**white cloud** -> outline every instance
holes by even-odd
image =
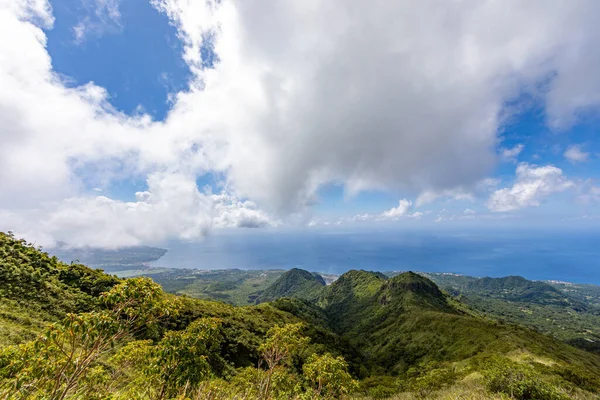
[[[407,215],[409,218],[420,219],[424,214],[421,212],[415,212]]]
[[[406,199],[400,199],[397,207],[392,208],[379,214],[371,214],[367,213],[355,215],[355,216],[349,219],[352,222],[375,221],[393,221],[398,220],[402,218],[409,218],[418,219],[425,215],[421,212],[417,212],[411,213],[409,211],[412,206],[412,202]]]
[[[408,193],[450,193],[460,187],[467,194],[494,167],[498,132],[507,101],[542,82],[548,83],[546,114],[554,127],[566,127],[579,114],[600,104],[600,81],[594,78],[600,65],[600,27],[593,18],[600,13],[600,1],[536,1],[394,2],[366,3],[361,1],[297,2],[151,0],[153,5],[171,19],[185,45],[184,58],[194,73],[189,90],[172,96],[173,107],[165,121],[154,122],[146,115],[124,116],[109,105],[109,93],[93,83],[71,88],[54,73],[42,28],[51,28],[53,19],[47,0],[0,0],[0,230],[20,219],[21,225],[33,227],[42,220],[54,224],[48,235],[53,237],[66,230],[89,244],[109,243],[103,230],[70,219],[106,226],[94,216],[108,211],[123,218],[114,218],[113,241],[144,241],[155,237],[151,230],[162,230],[167,236],[194,235],[213,223],[211,199],[189,194],[188,203],[163,195],[158,204],[170,204],[168,212],[192,215],[192,222],[166,218],[167,212],[153,202],[147,224],[131,216],[129,203],[113,199],[90,197],[91,187],[105,187],[115,180],[144,180],[159,174],[164,181],[177,185],[207,173],[223,174],[227,192],[251,200],[273,213],[298,212],[309,205],[320,185],[341,181],[349,193],[371,188],[404,190]],[[111,26],[119,27],[118,2],[94,0],[91,4]],[[214,69],[203,70],[200,49],[212,35],[219,62]],[[253,224],[262,218],[247,210],[230,212],[221,224]],[[136,209],[146,209],[146,201],[136,201]]]
[[[478,213],[474,210],[472,209],[468,209],[468,208],[464,210],[463,214],[468,215],[473,215]]]
[[[81,0],[85,10],[85,14],[72,29],[75,40],[78,44],[84,42],[90,35],[97,37],[107,33],[113,33],[118,32],[122,29],[121,16],[119,8],[120,0]]]
[[[406,215],[412,205],[412,202],[406,199],[401,199],[398,206],[382,213],[380,218],[387,219],[396,219]]]
[[[473,193],[462,188],[457,188],[453,189],[443,190],[438,192],[430,190],[427,190],[421,193],[416,199],[415,203],[417,207],[430,203],[440,198],[447,198],[453,200],[459,200],[474,201],[475,197]]]
[[[366,213],[362,214],[359,214],[352,217],[352,221],[368,221],[373,219],[375,217],[370,214]]]
[[[522,144],[518,144],[512,148],[502,148],[500,153],[502,161],[515,162],[517,158],[520,153],[521,153],[525,146]]]
[[[568,147],[564,153],[564,157],[571,162],[574,163],[584,162],[588,160],[590,153],[582,150],[581,145],[575,144]]]
[[[415,202],[415,207],[420,207],[424,205],[440,199],[445,199],[449,201],[464,201],[473,202],[477,199],[485,195],[486,196],[492,191],[496,189],[500,182],[499,179],[487,177],[476,182],[468,187],[459,187],[439,191],[429,190],[423,191],[417,198]]]
[[[561,192],[575,185],[565,177],[561,169],[550,165],[541,167],[524,163],[520,163],[516,170],[516,180],[511,188],[505,188],[495,191],[488,200],[487,206],[491,211],[498,212],[512,211],[527,207],[535,206],[539,206],[541,201],[550,195],[557,192]]]
[[[272,226],[278,226],[280,222],[274,220],[263,211],[257,208],[256,204],[250,201],[242,201],[224,193],[211,196],[214,203],[214,207],[217,215],[213,221],[214,227],[230,227],[253,228]]]
[[[580,186],[581,192],[578,197],[579,201],[585,204],[600,202],[600,187],[596,186],[590,186],[590,182],[586,182],[586,183]]]
[[[484,193],[488,193],[491,191],[495,190],[497,187],[501,182],[501,180],[496,178],[489,178],[489,177],[483,179],[476,184],[475,188],[477,192]]]
[[[160,241],[172,237],[191,240],[205,236],[212,227],[252,227],[275,226],[279,224],[249,201],[243,201],[226,193],[214,194],[199,192],[194,179],[183,175],[161,174],[152,174],[148,180],[148,191],[136,192],[136,201],[128,202],[115,200],[102,196],[78,197],[69,198],[59,203],[47,204],[45,210],[37,210],[27,218],[19,220],[16,216],[0,215],[0,222],[15,224],[14,228],[8,225],[19,236],[35,239],[39,245],[51,246],[58,240],[73,246],[93,245],[103,247],[114,247]]]

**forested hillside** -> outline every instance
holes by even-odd
[[[324,279],[318,274],[295,268],[288,271],[281,276],[261,293],[256,300],[258,303],[272,301],[284,297],[294,297],[309,300],[313,300],[319,295],[321,291],[326,285]]]
[[[78,264],[64,264],[11,235],[0,234],[0,291],[2,343],[0,350],[0,397],[10,399],[32,398],[47,399],[199,399],[382,398],[397,396],[401,398],[503,398],[540,399],[597,398],[600,381],[600,358],[527,329],[480,317],[467,306],[441,291],[430,279],[408,272],[391,278],[369,271],[349,271],[328,287],[312,273],[294,269],[273,282],[273,287],[264,291],[272,301],[245,307],[169,294],[149,278],[120,279]]]
[[[489,317],[530,327],[583,349],[600,354],[600,287],[592,285],[581,285],[566,283],[532,281],[519,277],[491,278],[477,278],[448,274],[425,274],[458,299],[473,309]]]

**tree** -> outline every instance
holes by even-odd
[[[259,348],[263,359],[267,365],[267,376],[263,386],[263,397],[268,399],[271,388],[274,373],[277,367],[285,364],[289,362],[291,358],[307,345],[310,339],[301,335],[300,331],[304,326],[301,322],[294,324],[288,324],[281,326],[273,326],[267,333],[267,337],[265,341]]]
[[[52,400],[60,400],[77,391],[78,387],[83,383],[90,369],[98,359],[113,350],[116,344],[140,330],[155,325],[163,316],[175,313],[178,307],[176,301],[165,295],[160,286],[148,278],[135,278],[123,282],[102,295],[106,310],[77,314],[68,314],[60,324],[51,324],[45,335],[27,344],[3,349],[0,353],[0,377],[3,381],[0,389],[17,394],[23,397],[38,395]]]
[[[350,393],[358,387],[357,383],[347,371],[347,364],[342,356],[335,357],[328,353],[322,355],[312,354],[303,366],[304,377],[309,381],[316,398],[337,398],[342,395]]]
[[[220,345],[223,339],[220,330],[221,321],[215,318],[200,318],[192,323],[185,331],[171,331],[166,333],[164,337],[153,349],[148,370],[149,375],[158,377],[161,383],[159,399],[175,395],[179,387],[194,387],[200,382],[212,376],[215,368],[222,367],[225,362],[219,355]]]

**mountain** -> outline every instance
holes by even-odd
[[[292,297],[309,300],[317,297],[326,285],[325,280],[318,274],[295,268],[293,268],[282,275],[273,283],[263,291],[257,299],[257,303],[272,301],[279,298],[286,297]]]
[[[433,280],[463,303],[481,314],[495,319],[527,326],[580,348],[600,354],[600,287],[593,285],[584,285],[561,282],[553,282],[531,281],[521,277],[489,278],[477,278],[452,274],[429,273],[425,275]]]
[[[282,275],[260,294],[273,301],[244,307],[168,294],[149,278],[120,279],[79,264],[67,264],[10,235],[0,234],[0,341],[0,397],[7,398],[185,398],[273,398],[321,398],[322,379],[330,379],[336,389],[326,398],[336,398],[351,391],[358,397],[381,398],[405,391],[404,398],[479,398],[492,398],[497,395],[542,399],[591,398],[600,386],[600,358],[534,331],[487,318],[443,291],[431,279],[409,271],[389,278],[379,272],[349,271],[327,286],[318,275],[296,269]],[[66,395],[54,396],[58,387]],[[70,357],[72,351],[86,356]],[[11,343],[25,343],[20,346],[6,346]],[[153,310],[162,314],[152,318]]]
[[[322,294],[312,302],[323,310],[333,330],[356,348],[360,348],[365,356],[363,369],[396,375],[406,373],[412,367],[429,363],[450,363],[467,360],[473,362],[490,354],[517,352],[527,348],[526,353],[540,357],[558,357],[574,360],[579,357],[593,359],[593,368],[598,368],[597,359],[583,352],[576,356],[569,355],[572,350],[567,346],[538,333],[516,326],[503,324],[481,317],[438,288],[436,284],[424,276],[411,272],[402,273],[389,278],[380,273],[353,269],[344,274],[331,284],[322,289]]]
[[[526,302],[542,304],[569,305],[579,307],[586,307],[582,304],[571,300],[563,293],[559,290],[545,282],[528,280],[519,276],[510,276],[499,278],[491,278],[487,277],[469,282],[464,289],[467,291],[472,291],[492,297],[502,298],[509,301]]]

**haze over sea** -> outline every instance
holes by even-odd
[[[326,273],[340,274],[351,269],[359,269],[385,271],[400,270],[411,270],[427,272],[450,272],[481,277],[485,276],[496,277],[517,275],[536,280],[558,280],[571,282],[600,284],[600,231],[570,231],[559,233],[538,231],[496,231],[484,230],[463,232],[381,231],[300,232],[257,231],[241,234],[218,234],[207,237],[204,241],[195,243],[171,242],[163,245],[170,250],[165,256],[150,264],[155,267],[218,269],[236,268],[247,269],[299,268]]]

